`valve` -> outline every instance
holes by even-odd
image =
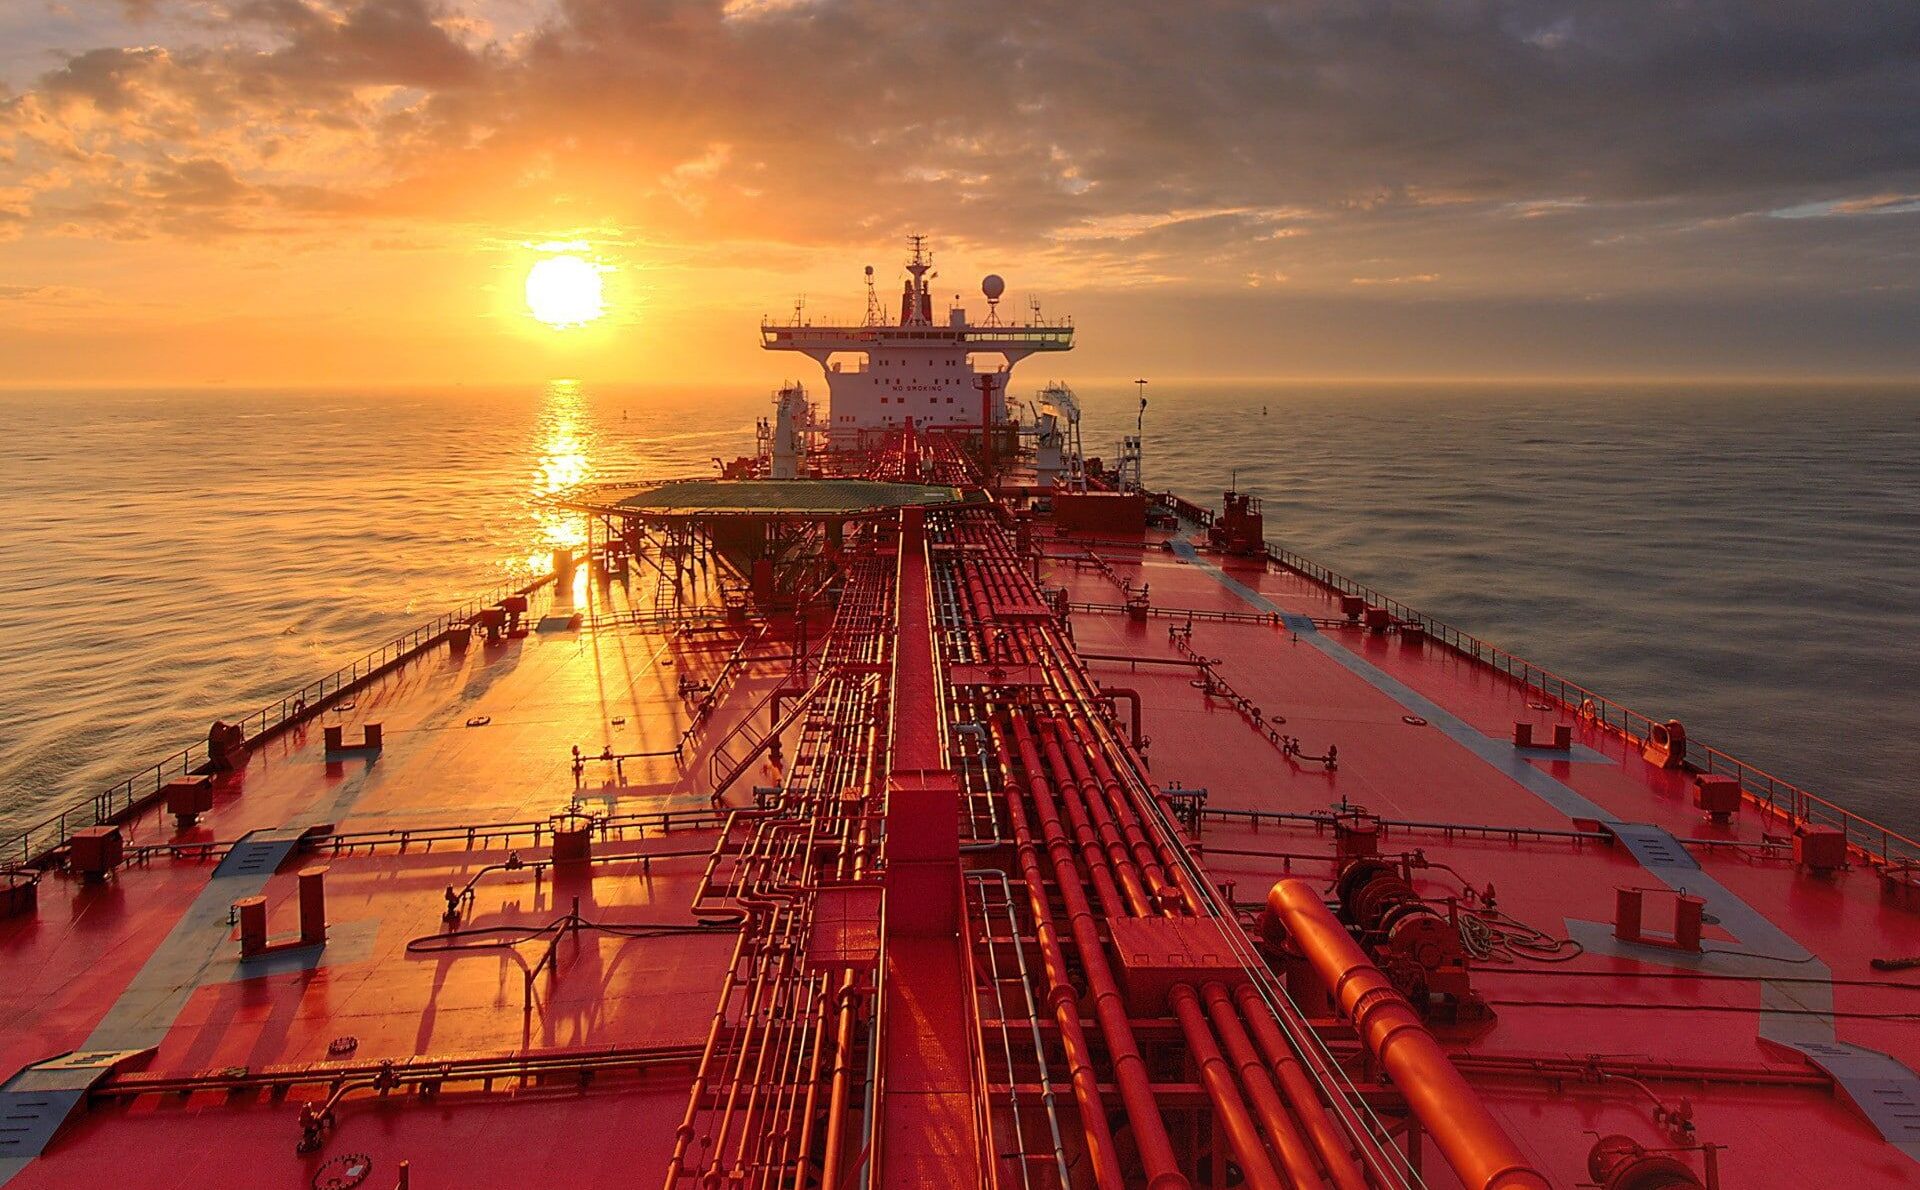
[[[296,1152],[303,1154],[318,1151],[324,1140],[324,1133],[333,1126],[333,1112],[309,1102],[302,1104],[300,1116],[301,1139],[296,1143]]]

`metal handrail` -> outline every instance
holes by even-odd
[[[311,717],[350,690],[437,642],[457,625],[509,595],[530,594],[552,583],[552,574],[518,586],[505,584],[393,640],[289,695],[248,714],[237,722],[245,729],[248,745],[253,745]],[[20,830],[0,843],[0,859],[32,866],[65,844],[76,829],[122,820],[159,793],[168,781],[203,769],[209,761],[205,741],[199,741],[43,821]]]
[[[1634,744],[1643,744],[1656,720],[1347,577],[1296,552],[1268,542],[1265,551],[1270,561],[1340,593],[1359,596],[1403,621],[1421,626],[1428,635],[1459,653],[1507,674],[1526,688],[1618,734]],[[1790,825],[1822,825],[1842,829],[1850,846],[1863,856],[1884,864],[1920,864],[1920,840],[1915,840],[1689,736],[1689,768],[1695,771],[1735,777],[1751,800],[1771,816]],[[1203,525],[1213,521],[1211,511],[1168,492],[1157,496],[1165,506]]]

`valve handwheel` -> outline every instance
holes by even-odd
[[[374,1165],[369,1155],[363,1154],[347,1154],[331,1158],[320,1166],[312,1178],[313,1190],[348,1190],[361,1184],[370,1176]]]

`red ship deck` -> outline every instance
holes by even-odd
[[[1893,841],[1859,834],[1837,870],[1796,861],[1804,824],[1749,797],[1721,824],[1694,805],[1694,773],[1647,760],[1640,742],[1541,687],[1386,614],[1348,623],[1337,588],[1278,561],[1210,549],[1202,524],[1097,542],[972,504],[850,524],[824,611],[740,616],[703,572],[669,612],[665,579],[581,574],[559,598],[537,591],[527,634],[455,651],[442,640],[252,747],[241,770],[216,776],[213,809],[184,831],[156,804],[121,822],[125,860],[91,880],[69,847],[42,860],[35,906],[0,920],[0,1069],[0,1181],[9,1186],[306,1186],[372,1169],[363,1184],[436,1186],[793,1185],[1920,1186],[1919,977],[1870,964],[1920,953],[1920,915]],[[1385,987],[1349,1004],[1305,917],[1267,907],[1285,880],[1350,930]],[[243,958],[232,906],[264,895],[275,940],[295,932],[302,873],[323,865],[325,942]],[[1335,887],[1358,859],[1411,889],[1382,928],[1356,920]],[[1695,1181],[1608,1181],[1588,1168],[1597,1137],[1621,1135]],[[379,750],[326,752],[323,728],[381,726]],[[1408,992],[1426,1020],[1411,1028],[1370,1014]],[[1701,916],[1697,948],[1666,941],[1689,897]],[[1621,890],[1639,891],[1646,936],[1623,940]],[[936,482],[965,484],[967,469],[951,445],[935,452]],[[1566,724],[1571,748],[1515,747],[1521,721],[1545,744]],[[1449,1056],[1442,1071],[1408,1054],[1426,1043]],[[868,467],[883,479],[911,465],[889,453]]]

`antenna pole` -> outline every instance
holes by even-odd
[[[982,438],[981,451],[983,477],[990,483],[992,479],[993,460],[992,431],[992,397],[994,385],[994,373],[982,371],[976,379],[982,395]]]

